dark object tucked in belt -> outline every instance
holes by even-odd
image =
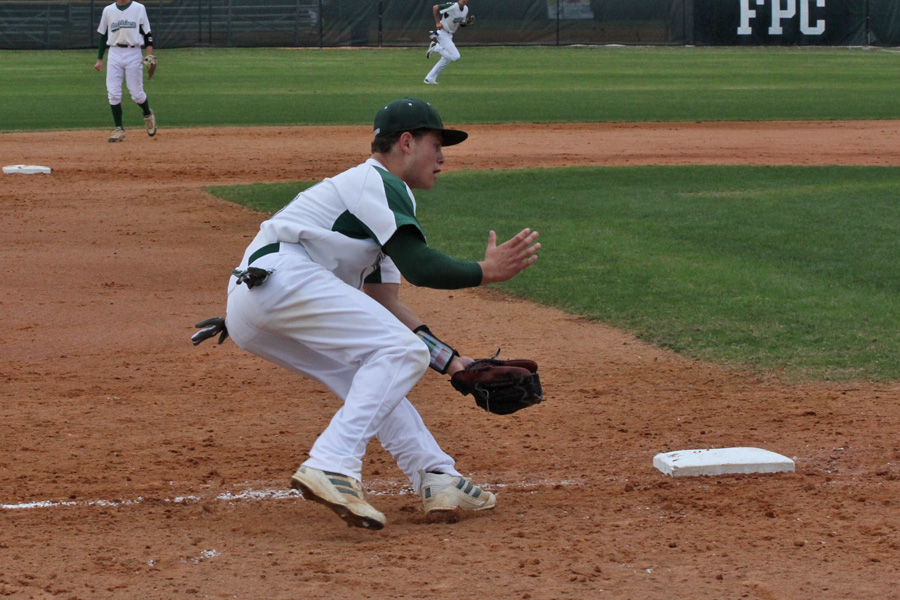
[[[237,278],[237,284],[245,283],[249,289],[252,289],[263,284],[267,278],[273,271],[268,269],[263,269],[256,267],[249,267],[244,270],[235,269],[232,274]]]
[[[262,247],[255,251],[248,259],[248,266],[245,270],[235,269],[231,274],[237,278],[237,284],[245,283],[249,289],[262,285],[270,274],[274,271],[270,269],[265,269],[249,266],[258,259],[269,254],[279,252],[281,243],[275,242]]]

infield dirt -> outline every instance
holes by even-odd
[[[344,170],[366,158],[371,133],[365,127],[166,130],[163,114],[155,139],[133,128],[124,143],[108,144],[106,130],[0,135],[0,163],[50,165],[52,175],[0,175],[3,353],[0,376],[0,598],[85,599],[141,598],[354,599],[485,597],[505,599],[900,599],[900,385],[820,382],[787,384],[775,374],[742,372],[678,357],[620,331],[486,289],[446,292],[404,286],[401,297],[469,356],[490,355],[502,340],[504,355],[537,358],[548,401],[508,417],[487,415],[431,371],[409,396],[462,471],[499,495],[497,510],[443,520],[427,520],[401,473],[376,442],[371,445],[363,473],[373,504],[388,516],[383,532],[347,528],[332,512],[289,493],[289,477],[338,406],[328,391],[241,351],[233,343],[190,345],[194,322],[223,313],[226,280],[264,216],[207,195],[202,186],[316,179]],[[470,141],[446,151],[447,170],[582,165],[687,164],[900,165],[900,122],[634,124],[469,126]],[[669,478],[652,468],[652,455],[671,449],[759,446],[796,459],[797,471],[789,474]]]

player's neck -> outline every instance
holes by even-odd
[[[387,154],[379,152],[374,152],[371,156],[371,158],[379,162],[383,166],[390,171],[390,167],[392,163],[390,158]]]
[[[401,154],[396,152],[390,152],[386,153],[374,152],[371,157],[380,163],[387,171],[405,181],[404,175],[406,170],[405,162]]]

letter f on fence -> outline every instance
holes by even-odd
[[[740,0],[740,25],[737,30],[738,35],[752,35],[752,27],[750,23],[750,20],[756,17],[756,11],[750,8],[751,1],[753,2],[758,6],[764,5],[765,0]]]

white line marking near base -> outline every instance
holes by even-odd
[[[104,500],[76,501],[42,501],[13,504],[0,504],[0,510],[16,510],[62,508],[79,506],[98,507],[115,507],[137,505],[146,502],[145,498],[140,497],[118,501]],[[246,490],[223,492],[211,498],[217,501],[234,502],[294,499],[304,499],[298,490],[266,489],[246,489]],[[374,480],[366,483],[369,495],[400,495],[415,494],[414,490],[408,485],[395,480]],[[574,480],[522,482],[509,484],[483,485],[487,489],[501,489],[505,488],[522,489],[564,486],[582,486],[585,482]],[[163,501],[181,504],[201,502],[209,498],[208,496],[189,495],[163,499]]]

